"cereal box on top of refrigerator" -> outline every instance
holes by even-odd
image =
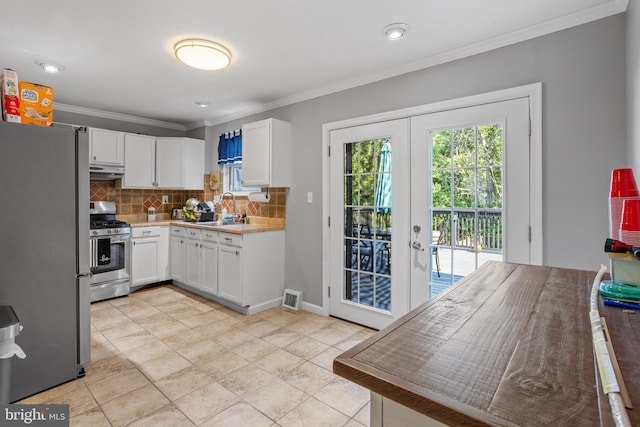
[[[19,82],[17,72],[9,69],[4,69],[0,75],[2,112],[2,119],[9,122],[21,123],[20,111]]]
[[[53,113],[53,89],[49,87],[38,84],[27,82],[20,82],[20,105],[21,119],[23,124],[33,124],[41,126],[51,126]]]

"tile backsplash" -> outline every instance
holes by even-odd
[[[118,215],[135,215],[146,216],[148,207],[155,207],[158,214],[170,214],[172,209],[183,207],[186,200],[193,197],[201,201],[213,201],[215,195],[219,195],[223,192],[210,190],[209,183],[209,174],[204,174],[204,190],[171,190],[131,189],[121,188],[120,181],[108,181],[92,180],[90,184],[90,200],[94,201],[101,200],[115,201]],[[267,203],[249,201],[246,196],[236,196],[236,207],[239,214],[245,213],[249,216],[272,218],[286,218],[286,188],[268,188],[272,199]],[[221,206],[217,205],[216,210],[219,214],[223,207],[230,213],[233,205],[231,197],[225,197]],[[168,196],[168,204],[162,205],[162,199],[164,195]]]

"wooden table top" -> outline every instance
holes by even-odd
[[[549,267],[489,262],[444,293],[415,309],[385,329],[336,358],[332,366],[335,373],[427,416],[449,425],[584,426],[613,426],[608,399],[603,394],[596,371],[589,315],[589,298],[595,272]],[[633,426],[640,424],[640,312],[600,304],[600,313],[606,320],[616,354],[634,409],[628,411]]]

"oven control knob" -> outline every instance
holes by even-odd
[[[111,234],[112,230],[108,229],[106,231],[107,234]]]

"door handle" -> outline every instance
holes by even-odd
[[[425,250],[422,246],[420,242],[417,241],[413,241],[411,247],[419,251],[425,251]]]

